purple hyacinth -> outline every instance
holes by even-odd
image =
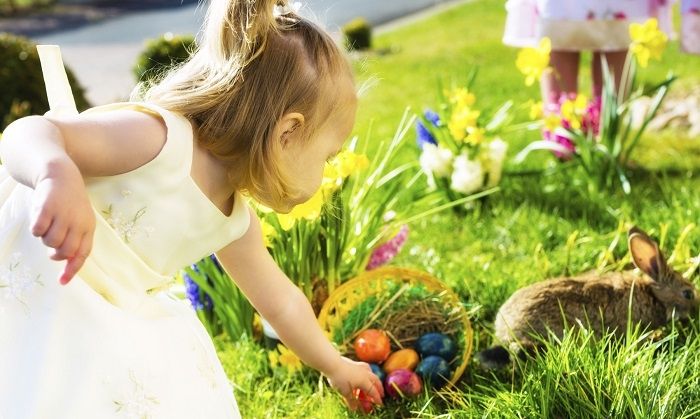
[[[417,120],[415,128],[416,128],[416,139],[418,146],[421,150],[423,149],[425,144],[430,144],[437,145],[437,141],[434,136],[423,123],[421,120]]]
[[[370,257],[370,259],[366,267],[366,270],[371,270],[379,267],[391,261],[399,252],[405,243],[408,237],[409,230],[407,225],[403,225],[395,236],[383,244],[376,248]]]
[[[438,127],[442,126],[442,123],[439,115],[435,112],[429,109],[424,110],[424,115],[425,119],[432,123],[433,126]]]
[[[210,296],[206,292],[201,291],[198,285],[186,272],[183,276],[184,278],[186,293],[188,299],[195,310],[205,310],[210,311],[213,307],[213,302]],[[191,267],[195,272],[199,272],[198,266],[194,263]]]

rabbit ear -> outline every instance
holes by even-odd
[[[656,281],[663,281],[667,276],[667,265],[664,256],[660,251],[657,243],[639,228],[634,227],[629,230],[628,235],[629,248],[635,265],[642,271]]]

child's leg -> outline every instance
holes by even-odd
[[[603,82],[602,61],[602,56],[605,56],[608,66],[614,76],[616,88],[620,86],[621,79],[625,61],[627,56],[627,50],[621,50],[623,51],[599,52],[594,52],[593,56],[592,65],[593,91],[593,96],[601,96]]]
[[[550,65],[553,70],[543,74],[541,81],[541,90],[544,103],[549,103],[558,101],[562,93],[577,93],[577,86],[579,63],[580,53],[575,51],[552,51],[550,55]]]

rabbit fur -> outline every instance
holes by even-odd
[[[694,285],[668,266],[656,242],[640,229],[633,227],[628,231],[628,243],[634,264],[641,271],[641,275],[632,270],[602,274],[590,272],[578,276],[557,278],[539,282],[516,291],[499,309],[495,322],[495,336],[498,346],[482,352],[478,356],[484,365],[502,365],[509,360],[508,351],[515,353],[536,348],[537,336],[547,336],[549,332],[562,339],[565,329],[579,324],[590,329],[599,337],[607,330],[623,336],[626,331],[628,319],[644,328],[657,329],[673,319],[684,319],[697,312],[700,301],[698,292]]]

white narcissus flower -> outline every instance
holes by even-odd
[[[478,161],[471,161],[465,153],[455,158],[454,163],[454,170],[451,177],[451,188],[456,191],[465,194],[469,194],[479,190],[483,187],[484,174],[481,163]]]
[[[502,174],[503,166],[508,146],[506,142],[499,138],[495,138],[489,145],[488,153],[489,165],[489,177],[487,186],[490,187],[497,186],[500,182]]]
[[[447,177],[450,173],[452,161],[454,156],[450,150],[443,148],[441,148],[433,144],[426,143],[424,145],[422,153],[419,160],[423,171],[429,174],[433,174],[439,177]]]

